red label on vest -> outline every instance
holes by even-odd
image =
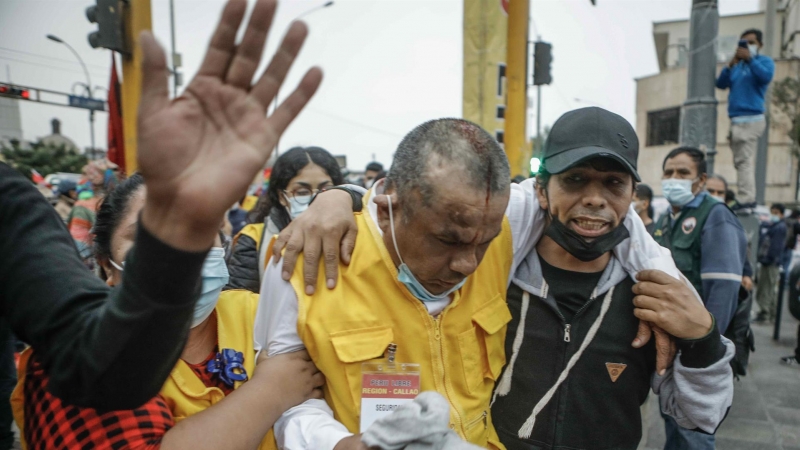
[[[412,402],[420,391],[420,376],[418,372],[401,372],[391,371],[384,373],[362,372],[360,432],[364,432],[376,421],[391,414],[402,405]]]
[[[405,374],[363,374],[362,381],[362,398],[376,398],[413,399],[419,394],[420,384],[420,379],[419,375]]]

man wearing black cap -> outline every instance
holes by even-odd
[[[540,207],[547,211],[546,233],[515,272],[507,296],[513,319],[508,328],[506,351],[509,362],[499,384],[491,414],[500,438],[507,449],[596,448],[635,449],[641,438],[640,406],[645,400],[651,386],[661,396],[661,409],[673,416],[681,425],[713,434],[729,406],[732,379],[728,361],[734,352],[731,343],[720,336],[711,316],[686,285],[660,271],[640,271],[637,283],[622,269],[614,247],[626,240],[630,232],[622,222],[630,210],[637,174],[638,140],[633,129],[622,117],[599,108],[585,108],[564,114],[552,127],[544,148],[543,169],[538,177],[537,192]],[[638,318],[649,322],[673,337],[679,353],[671,370],[656,373],[654,344],[634,348],[630,344],[637,332]],[[719,406],[712,414],[695,408],[702,403]]]
[[[508,449],[635,449],[641,438],[641,407],[651,386],[660,397],[661,409],[674,417],[681,426],[713,433],[731,405],[733,386],[729,362],[734,352],[733,345],[719,334],[710,315],[686,280],[677,280],[680,275],[668,253],[654,243],[631,206],[637,172],[638,141],[633,129],[622,117],[599,108],[586,108],[567,113],[554,124],[545,145],[544,168],[536,184],[529,180],[513,187],[507,213],[513,236],[514,258],[507,299],[512,318],[506,334],[505,353],[507,364],[497,383],[488,420],[493,424],[503,445]],[[349,197],[332,191],[325,202],[312,203],[300,228],[278,240],[292,240],[293,253],[304,245],[293,238],[304,235],[304,224],[321,218],[330,226],[347,217]],[[656,342],[645,342],[637,333],[640,318],[653,326],[659,341],[680,351],[671,368],[656,369]],[[322,245],[338,248],[341,235]],[[314,271],[318,264],[306,255],[306,265]],[[638,273],[638,285],[629,274]],[[319,245],[306,239],[307,246]]]

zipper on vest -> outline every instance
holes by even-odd
[[[456,411],[455,416],[457,417],[459,426],[464,426],[464,420],[460,415],[455,408],[457,404],[453,400],[446,381],[445,376],[446,369],[445,364],[445,351],[443,342],[441,338],[441,323],[444,315],[447,311],[447,308],[435,318],[431,317],[426,308],[425,312],[428,318],[433,322],[434,330],[435,346],[437,347],[436,364],[437,365],[440,378],[439,382],[444,391],[444,396],[450,405],[452,410]]]
[[[566,324],[565,327],[564,342],[571,342],[571,337],[570,332],[571,328],[571,324]]]
[[[465,428],[469,429],[473,427],[475,425],[481,422],[483,422],[484,426],[484,430],[488,428],[488,411],[484,411],[481,415],[476,418],[471,420],[470,422],[465,425]]]

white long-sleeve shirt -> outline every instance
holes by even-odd
[[[269,356],[301,350],[306,348],[297,332],[298,308],[298,298],[291,284],[281,278],[281,266],[270,262],[265,271],[254,331],[255,347],[257,351],[265,350]],[[334,419],[332,411],[324,400],[310,400],[285,412],[275,424],[274,431],[279,448],[290,450],[332,450],[340,440],[352,435],[342,424]],[[510,199],[506,212],[511,228],[514,254],[512,268],[509,274],[509,283],[518,266],[535,246],[543,234],[545,225],[545,214],[539,205],[533,178],[518,184],[512,184]],[[640,218],[631,208],[624,221],[631,237],[615,248],[615,254],[631,276],[643,269],[659,269],[677,278],[682,278],[669,252],[655,243],[647,232]],[[383,185],[380,181],[372,189],[372,195],[367,207],[367,218],[377,223],[377,207],[373,198],[382,192]],[[435,316],[449,304],[449,299],[434,303],[426,303],[430,313]]]

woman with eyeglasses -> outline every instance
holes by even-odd
[[[47,390],[50,378],[36,352],[29,348],[21,355],[18,374],[19,381],[10,401],[24,447],[30,449],[113,448],[124,449],[189,449],[210,448],[271,450],[277,448],[270,429],[283,412],[307,399],[322,397],[319,388],[324,380],[306,354],[297,352],[280,361],[277,357],[260,358],[256,367],[253,331],[258,296],[243,290],[221,291],[228,278],[220,237],[217,237],[203,264],[200,292],[185,346],[173,350],[181,356],[158,394],[136,409],[105,411],[66,404]],[[95,255],[108,285],[113,287],[121,283],[126,257],[132,246],[147,194],[142,176],[134,175],[109,192],[99,209],[94,231]],[[167,344],[151,338],[156,336],[148,332],[135,338],[153,347]],[[140,374],[130,373],[129,384],[136,384]],[[138,361],[143,373],[148,369],[149,360]],[[126,342],[106,342],[106,348],[111,349]],[[172,314],[172,309],[164,307],[160,314]],[[171,274],[167,271],[161,275],[168,278]]]
[[[259,294],[264,268],[268,260],[267,249],[271,236],[278,234],[294,219],[306,210],[315,194],[327,188],[343,184],[344,180],[336,159],[327,151],[318,147],[295,147],[282,154],[273,166],[268,188],[261,196],[248,218],[249,225],[245,226],[238,235],[234,237],[231,254],[228,259],[230,280],[225,289],[245,289]]]

